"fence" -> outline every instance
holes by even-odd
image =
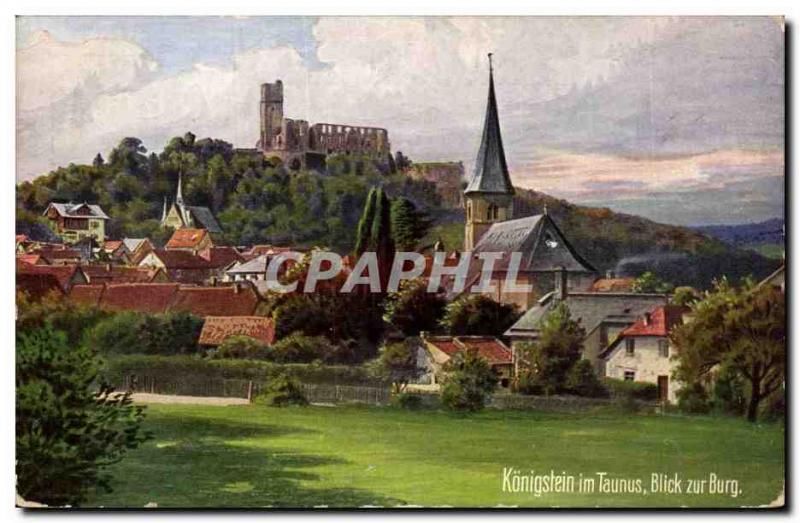
[[[171,379],[146,375],[127,375],[123,377],[122,390],[157,394],[211,397],[232,397],[253,399],[266,386],[266,382],[241,379],[213,378],[206,377]],[[301,384],[304,394],[310,403],[362,403],[376,405],[385,405],[390,402],[391,394],[388,388],[360,386],[313,384]]]

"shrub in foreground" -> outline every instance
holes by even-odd
[[[54,506],[77,505],[84,501],[91,488],[100,487],[109,490],[109,477],[101,472],[107,466],[120,460],[127,450],[135,448],[149,437],[140,430],[144,408],[131,405],[129,394],[113,394],[113,389],[97,380],[101,363],[95,352],[83,346],[70,344],[66,334],[47,325],[43,328],[21,333],[18,337],[16,352],[16,456],[17,491],[24,499]]]
[[[658,388],[656,384],[644,382],[629,381],[610,378],[605,378],[602,383],[609,392],[611,396],[616,398],[623,397],[629,397],[633,399],[645,401],[654,401],[658,399]]]
[[[450,410],[471,412],[483,409],[489,396],[497,388],[498,378],[487,362],[473,351],[462,351],[454,356],[447,365],[445,369],[446,375],[441,391],[441,400],[443,405]]]
[[[241,335],[227,337],[213,354],[213,359],[247,359],[256,360],[269,358],[269,347],[252,337]]]
[[[292,405],[307,405],[308,401],[303,392],[299,381],[284,374],[280,374],[270,381],[267,386],[266,390],[257,398],[257,402],[266,404],[270,406],[275,406],[280,407]]]

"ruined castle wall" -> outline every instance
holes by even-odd
[[[390,146],[386,129],[379,128],[336,124],[318,123],[311,126],[309,145],[310,150],[326,154],[342,153],[347,154],[359,154],[370,155],[384,158],[390,153]]]

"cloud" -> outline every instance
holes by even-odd
[[[334,17],[318,19],[303,43],[239,51],[226,65],[197,63],[188,71],[157,75],[158,66],[145,49],[146,43],[98,37],[76,43],[62,43],[48,36],[18,50],[18,179],[28,179],[61,164],[88,161],[98,151],[106,152],[124,136],[140,136],[150,148],[160,149],[169,137],[187,132],[225,139],[240,147],[252,147],[258,137],[258,84],[280,78],[284,81],[286,115],[311,121],[388,127],[393,148],[417,160],[463,160],[469,169],[477,149],[485,104],[487,75],[486,52],[494,51],[498,100],[508,160],[516,183],[577,200],[649,197],[678,190],[721,191],[751,178],[774,176],[783,166],[783,35],[781,26],[770,18],[702,19],[658,18],[499,18],[358,18]],[[314,60],[304,58],[309,49],[316,49]]]

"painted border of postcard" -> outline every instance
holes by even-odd
[[[281,16],[25,16],[16,17],[15,325],[16,505],[28,509],[785,509],[787,467],[786,154],[786,20],[780,16]]]

